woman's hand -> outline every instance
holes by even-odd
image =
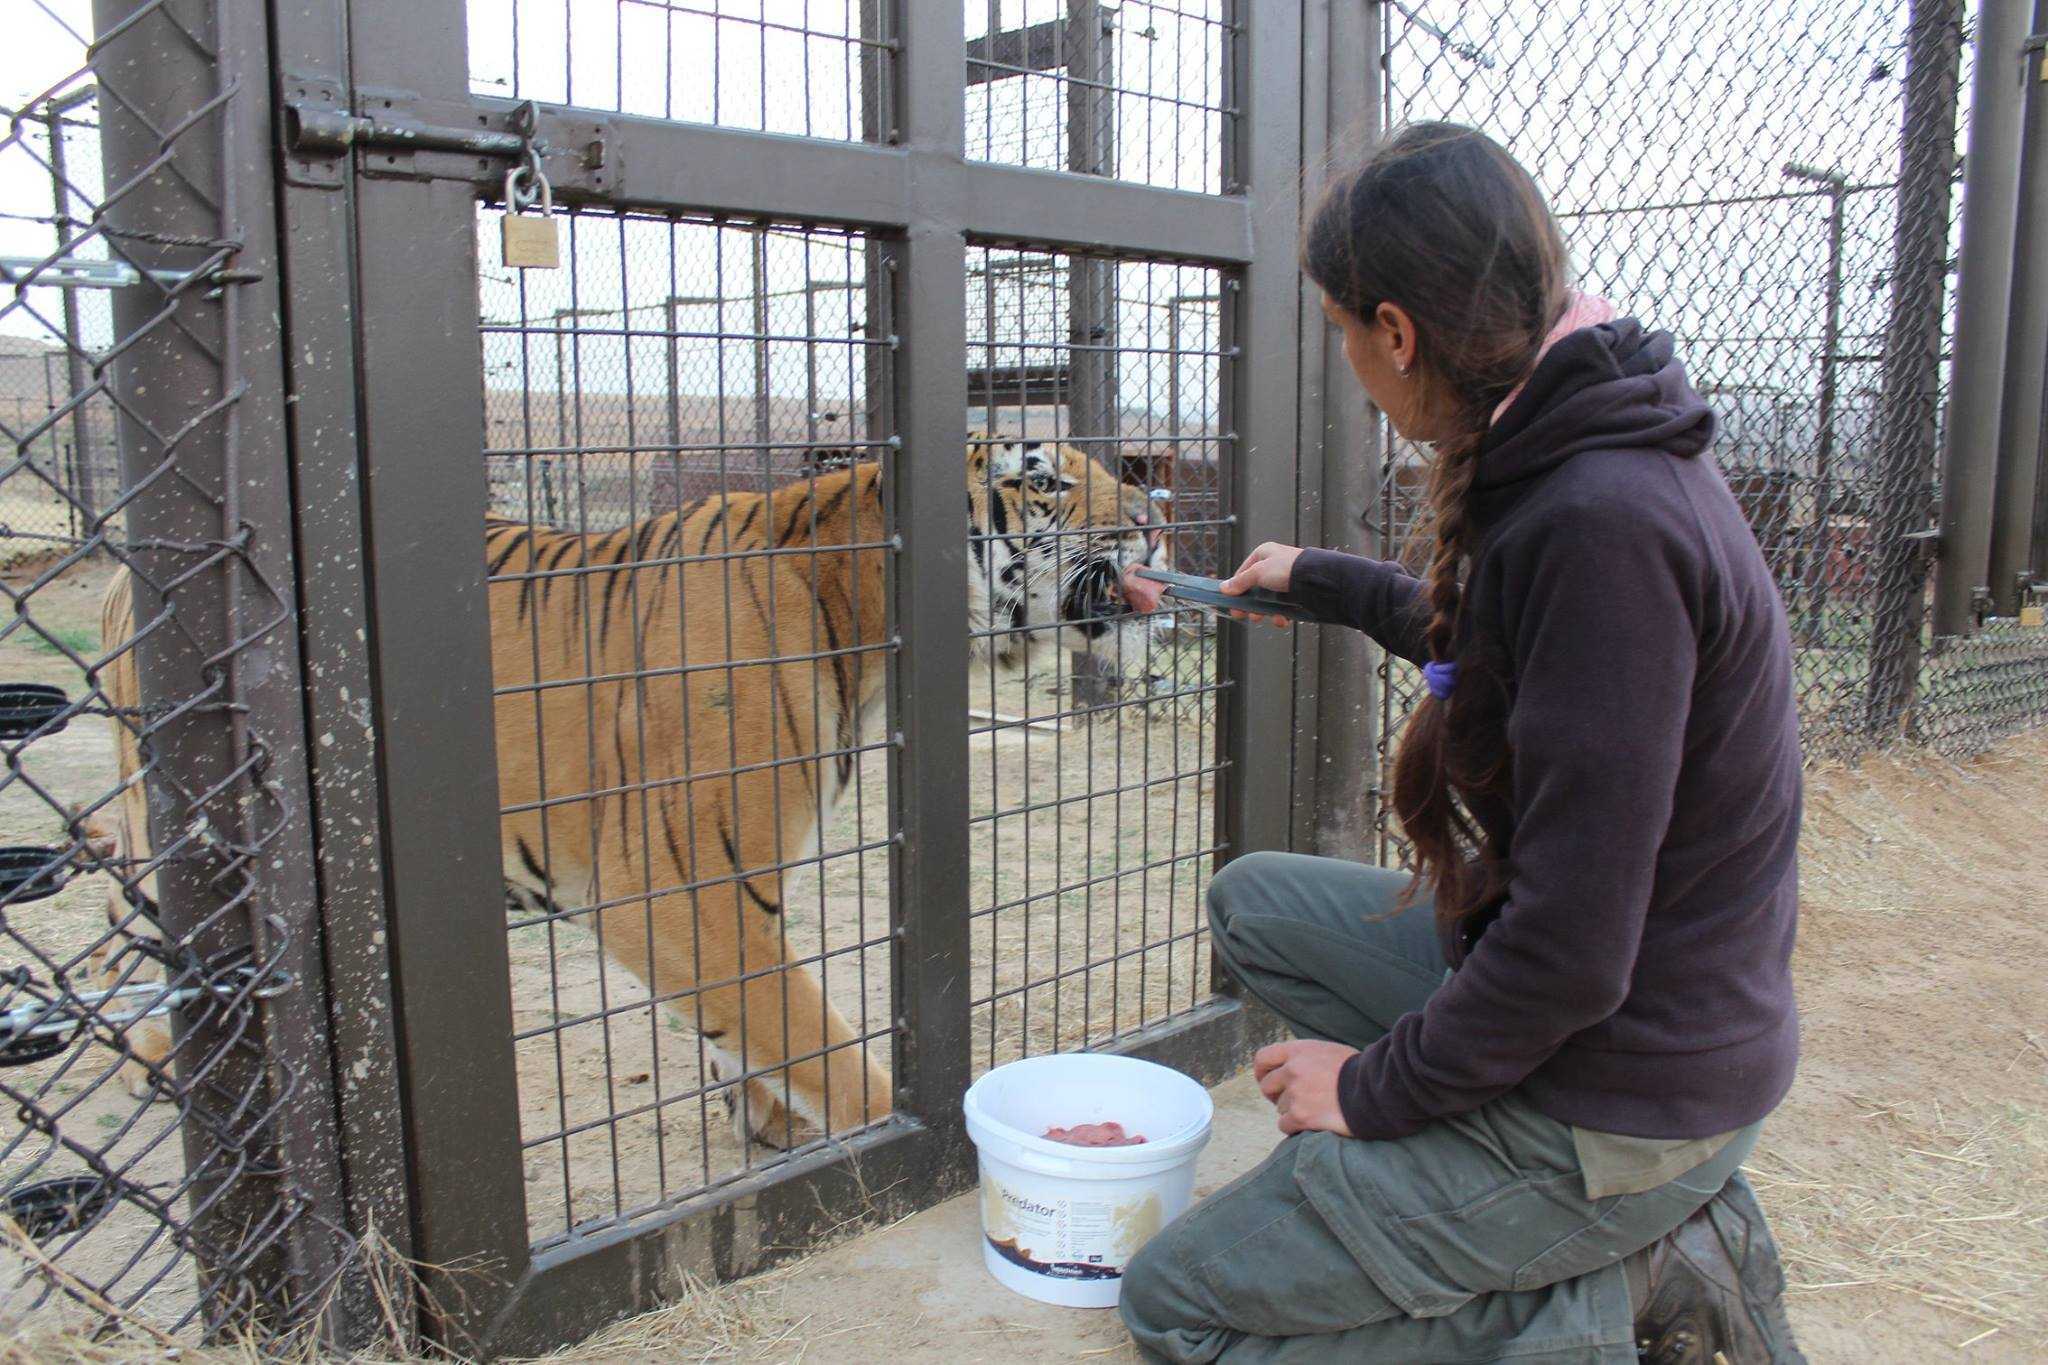
[[[1359,1050],[1336,1043],[1310,1040],[1296,1040],[1266,1046],[1254,1056],[1255,1075],[1261,1092],[1275,1108],[1281,1132],[1288,1135],[1305,1131],[1325,1131],[1352,1137],[1338,1103],[1338,1078],[1341,1067]]]
[[[1220,592],[1236,595],[1255,588],[1278,592],[1290,591],[1295,561],[1302,552],[1299,547],[1269,542],[1257,547],[1232,576],[1221,583]],[[1244,612],[1231,612],[1232,617],[1256,623],[1269,623],[1284,630],[1291,624],[1288,618]]]

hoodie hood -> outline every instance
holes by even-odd
[[[1487,519],[1515,500],[1522,485],[1547,474],[1582,451],[1645,449],[1691,459],[1712,441],[1717,426],[1711,410],[1687,379],[1668,331],[1647,332],[1634,318],[1623,318],[1570,333],[1552,347],[1484,439],[1474,480],[1475,511]]]

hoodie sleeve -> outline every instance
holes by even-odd
[[[1295,562],[1291,583],[1292,593],[1322,619],[1363,631],[1391,653],[1418,665],[1427,662],[1425,631],[1429,617],[1422,607],[1420,580],[1408,574],[1398,563],[1374,560],[1327,549],[1305,548]]]
[[[1650,511],[1609,503],[1561,508],[1531,529],[1522,551],[1503,558],[1503,569],[1521,587],[1503,621],[1515,679],[1507,732],[1513,751],[1511,799],[1515,812],[1506,903],[1456,972],[1421,1010],[1400,1018],[1388,1035],[1347,1061],[1339,1082],[1339,1103],[1355,1136],[1382,1139],[1405,1136],[1435,1119],[1474,1109],[1520,1084],[1570,1037],[1612,1016],[1628,993],[1681,764],[1695,674],[1701,579],[1696,537]]]

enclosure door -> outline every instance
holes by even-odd
[[[1144,26],[1090,6],[886,5],[717,18],[625,0],[534,13],[528,5],[347,6],[350,83],[318,26],[284,23],[285,99],[442,131],[394,142],[368,130],[340,168],[300,146],[286,160],[303,318],[321,318],[321,253],[351,272],[366,581],[307,577],[308,603],[358,593],[369,627],[383,886],[400,1035],[401,1135],[361,1108],[347,1135],[360,1163],[403,1155],[417,1260],[497,1268],[437,1293],[446,1332],[509,1351],[566,1339],[701,1278],[739,1275],[838,1230],[944,1198],[972,1180],[959,1099],[975,1073],[1018,1055],[1079,1047],[1137,1052],[1220,1077],[1272,1026],[1215,982],[1199,893],[1217,859],[1286,842],[1292,693],[1285,642],[1245,640],[1190,612],[1130,621],[1073,588],[1135,543],[1211,573],[1294,520],[1300,13],[1291,6],[1165,6]],[[546,175],[559,266],[526,269],[505,258],[508,170]],[[1053,588],[992,614],[1021,517],[1040,517],[1021,576]],[[1143,154],[1145,119],[1200,152]],[[1049,152],[1026,132],[1051,107],[1067,130]],[[1175,30],[1185,63],[1139,59]],[[1042,488],[1027,458],[1077,463]],[[1019,119],[1017,137],[991,135],[996,106]]]

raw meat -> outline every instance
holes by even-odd
[[[1113,1121],[1078,1124],[1071,1128],[1051,1127],[1043,1135],[1048,1140],[1081,1147],[1115,1147],[1144,1144],[1146,1140],[1142,1135],[1127,1134],[1120,1123]]]

